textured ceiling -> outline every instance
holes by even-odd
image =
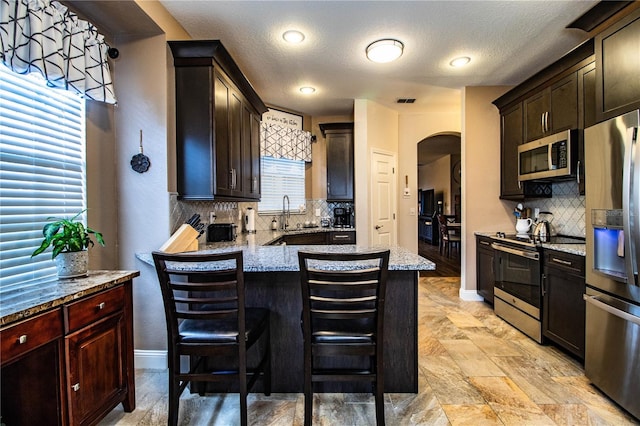
[[[202,1],[160,0],[165,7],[194,39],[220,39],[251,82],[265,103],[316,116],[352,114],[354,99],[370,99],[405,114],[460,107],[460,89],[465,86],[516,85],[556,60],[588,38],[585,32],[565,27],[593,6],[593,1],[256,1]],[[379,38],[397,38],[405,44],[404,56],[392,63],[378,65],[366,59],[364,51],[368,44]],[[297,29],[306,34],[305,42],[295,46],[286,44],[280,36],[286,29]],[[472,61],[466,68],[452,69],[447,62],[459,55],[471,56]],[[297,90],[304,85],[314,86],[317,90],[313,95],[303,95]],[[417,98],[414,104],[396,105],[397,98]]]

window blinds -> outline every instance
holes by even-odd
[[[42,79],[15,74],[4,66],[0,66],[0,288],[4,292],[11,289],[28,286],[30,282],[56,276],[56,272],[50,250],[32,259],[31,254],[42,242],[42,229],[49,217],[70,217],[83,210],[85,203],[85,104],[80,97],[63,90],[48,88]]]
[[[261,200],[258,206],[258,211],[262,213],[267,212],[281,212],[283,207],[283,195],[288,195],[290,201],[291,211],[298,211],[300,205],[305,204],[305,162],[301,160],[292,160],[284,158],[276,158],[265,156],[261,156]]]

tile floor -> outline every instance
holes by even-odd
[[[639,421],[624,412],[591,385],[584,375],[581,364],[552,346],[541,346],[495,316],[489,306],[481,302],[463,302],[458,298],[459,278],[420,278],[419,300],[419,394],[386,394],[386,424],[394,425],[640,425]],[[100,424],[105,425],[166,425],[167,383],[166,371],[138,370],[136,380],[137,408],[131,413],[123,413],[121,406],[112,411]],[[373,398],[367,394],[315,394],[313,425],[374,425],[375,421]],[[184,392],[180,407],[180,425],[235,425],[239,423],[237,394],[199,396]],[[253,425],[303,425],[303,394],[273,394],[269,397],[252,393],[249,397],[249,422]]]

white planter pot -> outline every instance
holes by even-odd
[[[85,251],[73,252],[64,252],[55,257],[54,261],[56,262],[58,278],[62,279],[67,278],[80,277],[88,275],[88,251],[84,250]]]

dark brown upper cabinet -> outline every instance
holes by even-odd
[[[353,123],[324,123],[319,126],[326,140],[327,164],[327,201],[331,202],[342,201],[348,201],[352,202],[354,199],[354,150]]]
[[[595,36],[596,70],[596,118],[598,122],[629,112],[640,107],[640,9],[637,9]]]
[[[525,143],[568,129],[574,129],[578,127],[578,86],[576,73],[572,73],[561,80],[544,89],[535,95],[523,101],[525,117]]]
[[[168,42],[174,57],[176,91],[176,134],[177,188],[179,198],[194,200],[260,200],[260,118],[267,108],[221,43],[216,40],[203,41],[174,41]]]

